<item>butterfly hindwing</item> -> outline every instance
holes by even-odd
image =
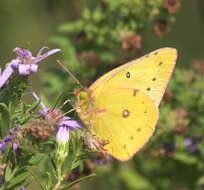
[[[158,110],[153,101],[147,96],[138,90],[136,89],[116,88],[98,96],[96,100],[95,105],[97,109],[102,111],[97,114],[96,113],[93,129],[92,129],[94,134],[101,139],[107,140],[109,143],[104,147],[107,151],[107,153],[120,160],[123,161],[130,159],[148,140],[151,136],[155,128],[156,123],[158,118]]]

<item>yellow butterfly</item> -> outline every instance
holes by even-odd
[[[117,159],[123,161],[129,160],[136,152],[142,148],[152,135],[157,123],[159,114],[158,107],[168,83],[176,62],[177,56],[177,50],[173,48],[161,48],[133,61],[127,63],[107,73],[94,82],[88,89],[78,92],[76,105],[80,107],[78,111],[80,117],[88,127],[92,135],[101,141],[108,142],[103,145],[103,150]]]

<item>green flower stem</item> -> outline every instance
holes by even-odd
[[[67,155],[68,157],[69,149],[69,144],[68,142],[64,143],[58,142],[57,147],[55,154],[55,158],[56,172],[56,176],[57,182],[52,189],[53,190],[59,190],[66,176],[67,175],[63,174],[62,170],[63,164],[66,159]]]
[[[61,185],[64,180],[66,176],[67,175],[63,175],[59,177],[58,180],[58,181],[55,185],[52,190],[59,190]]]

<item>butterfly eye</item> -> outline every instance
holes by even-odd
[[[130,78],[130,72],[127,72],[126,75],[127,78]]]

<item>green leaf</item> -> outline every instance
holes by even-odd
[[[149,190],[154,189],[151,184],[150,181],[140,174],[134,169],[133,169],[130,167],[124,165],[123,167],[120,167],[118,174],[118,175],[125,183],[128,187],[129,189],[140,190],[147,189]]]
[[[204,185],[204,176],[201,176],[197,181],[197,185]]]
[[[36,165],[40,163],[40,161],[46,156],[43,154],[38,153],[40,154],[36,154],[33,156],[31,158],[28,162],[28,164],[32,165]]]
[[[62,186],[61,190],[65,190],[72,187],[74,185],[88,179],[92,177],[96,176],[96,174],[93,174],[86,176],[78,179],[67,185],[63,186]]]
[[[29,173],[27,172],[23,172],[25,173],[22,173],[17,176],[8,182],[7,188],[11,188],[16,186],[16,185],[20,183],[20,185],[23,181],[24,183],[24,181],[29,175]]]
[[[13,176],[13,172],[9,164],[6,168],[5,173],[5,180],[6,182],[10,180]]]
[[[186,164],[191,164],[189,165],[194,164],[196,164],[198,161],[197,157],[192,155],[186,154],[188,153],[176,152],[173,157],[173,158]]]

